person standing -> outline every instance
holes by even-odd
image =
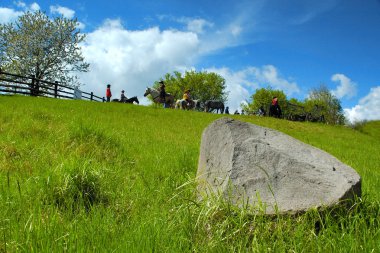
[[[112,98],[111,87],[110,89],[111,85],[109,84],[107,84],[106,94],[107,102],[110,102],[111,96]]]

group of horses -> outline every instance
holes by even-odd
[[[218,100],[208,100],[204,102],[204,103],[198,100],[193,100],[189,102],[183,99],[175,100],[173,95],[167,93],[165,97],[165,101],[161,100],[160,93],[157,89],[147,87],[144,94],[144,97],[150,95],[155,103],[162,103],[166,104],[168,108],[173,108],[185,110],[195,110],[209,112],[215,111],[218,113],[224,113],[225,106],[223,102]],[[112,102],[127,103],[131,103],[131,104],[135,103],[139,104],[139,99],[135,96],[124,100],[116,99],[112,99]]]
[[[165,97],[165,101],[161,101],[160,92],[156,89],[147,87],[144,94],[144,97],[150,95],[155,103],[165,103],[168,108],[172,108],[186,110],[193,110],[209,112],[224,113],[225,107],[224,102],[217,100],[209,100],[202,102],[198,100],[193,100],[190,104],[187,100],[181,99],[175,100],[174,96],[167,93]],[[272,105],[268,108],[269,110],[268,115],[272,117],[281,118],[285,118],[289,120],[298,121],[308,121],[325,122],[324,115],[320,112],[321,108],[317,106],[314,109],[318,112],[309,113],[305,113],[301,115],[291,113],[284,116],[279,106]],[[135,103],[139,104],[139,99],[135,96],[130,98],[129,98],[122,101],[118,99],[112,99],[112,102],[131,103],[131,104]],[[264,108],[262,106],[257,113],[258,116],[266,116],[267,114]],[[288,103],[288,106],[295,106],[295,105]]]
[[[222,101],[214,100],[208,100],[204,102],[204,103],[198,100],[193,100],[190,104],[187,100],[181,99],[175,100],[174,96],[171,94],[167,93],[165,97],[165,101],[162,101],[162,98],[160,97],[160,93],[157,89],[147,87],[144,94],[144,97],[151,95],[152,98],[155,103],[165,103],[169,108],[173,108],[185,110],[195,110],[209,112],[216,110],[217,113],[223,113],[225,107],[223,102]]]

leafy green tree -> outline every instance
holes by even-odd
[[[269,108],[273,97],[277,97],[278,98],[278,102],[284,114],[284,109],[286,109],[286,96],[284,92],[280,90],[274,90],[270,87],[266,88],[256,89],[256,92],[251,96],[252,102],[245,105],[241,105],[243,110],[249,114],[254,114],[258,111],[260,107],[263,107],[267,114],[269,113]]]
[[[199,72],[193,71],[186,71],[183,75],[179,72],[175,71],[173,74],[167,73],[162,80],[165,82],[166,88],[166,92],[170,93],[177,99],[181,99],[185,90],[190,88],[193,99],[197,99],[203,102],[207,100],[220,100],[224,102],[227,100],[228,95],[226,91],[225,79],[216,73],[204,71]],[[157,80],[154,85],[155,89],[159,87],[159,84]]]
[[[38,11],[36,12],[28,12],[19,17],[16,22],[0,25],[0,66],[3,70],[25,76],[33,75],[38,79],[53,81],[59,81],[68,85],[74,86],[79,84],[76,72],[88,72],[89,64],[84,61],[79,44],[84,41],[85,37],[77,28],[77,20],[60,17],[50,19],[44,12]]]
[[[307,113],[305,109],[305,103],[302,101],[300,101],[295,98],[292,98],[288,100],[286,104],[286,114],[283,116],[287,119],[292,120],[296,120],[297,117],[304,117],[308,114]]]
[[[326,122],[330,124],[344,124],[345,119],[341,105],[339,99],[335,97],[325,85],[321,85],[317,88],[315,88],[310,91],[309,96],[305,101],[305,105],[306,111],[310,113],[312,117],[318,117],[323,115]]]

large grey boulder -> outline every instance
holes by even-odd
[[[283,213],[294,213],[303,212],[311,208],[325,206],[332,206],[345,199],[353,199],[354,195],[361,196],[361,178],[352,168],[344,164],[331,155],[317,148],[311,146],[280,132],[248,123],[242,122],[228,118],[222,118],[215,121],[204,130],[202,137],[200,155],[197,174],[198,186],[201,194],[212,193],[223,194],[227,199],[235,204],[241,205],[248,202],[251,206],[261,206],[266,214]]]

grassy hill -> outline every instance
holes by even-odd
[[[358,131],[347,127],[295,122],[259,117],[230,115],[234,118],[279,130],[330,153],[356,170],[363,177],[363,196],[349,211],[340,209],[323,211],[314,210],[296,217],[267,217],[249,214],[247,210],[240,210],[218,199],[201,202],[196,199],[194,179],[196,173],[202,130],[220,115],[111,103],[59,100],[45,98],[13,97],[0,96],[0,252],[170,252],[279,252],[283,251],[306,252],[380,252],[380,205],[379,201],[380,177],[380,122],[369,122]]]

